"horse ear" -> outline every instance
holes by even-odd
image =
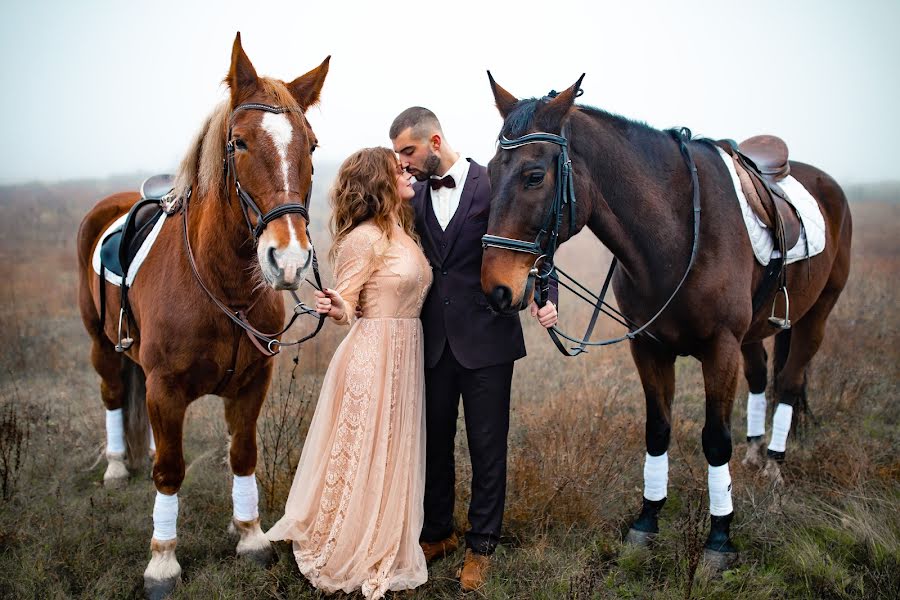
[[[235,106],[250,95],[256,90],[258,82],[258,77],[256,71],[251,62],[242,48],[240,32],[237,32],[233,45],[231,64],[229,72],[226,80],[231,90],[232,102]]]
[[[299,77],[287,85],[289,91],[304,111],[311,106],[318,102],[320,94],[324,81],[329,69],[330,54],[318,67]]]
[[[583,73],[574,85],[564,91],[548,102],[542,109],[542,115],[547,116],[554,123],[561,123],[564,118],[574,104],[575,99],[579,94],[580,87],[585,74]]]
[[[518,99],[496,83],[489,70],[487,72],[490,84],[497,108],[504,120],[508,116],[514,107],[518,103]]]

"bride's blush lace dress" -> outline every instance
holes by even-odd
[[[346,303],[350,330],[329,365],[283,516],[266,535],[270,540],[291,540],[300,571],[318,588],[328,592],[361,590],[368,599],[381,598],[387,590],[411,589],[427,581],[427,566],[418,541],[423,522],[423,501],[425,474],[424,387],[422,328],[419,315],[432,278],[430,266],[417,244],[399,226],[394,228],[390,242],[376,225],[367,221],[350,232],[340,243],[334,265],[335,288]],[[352,314],[358,303],[363,317],[357,320]]]

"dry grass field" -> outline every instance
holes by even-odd
[[[622,547],[622,533],[641,505],[644,410],[639,381],[626,346],[595,350],[577,359],[561,358],[537,326],[525,324],[529,353],[515,368],[505,540],[497,552],[491,584],[471,598],[900,598],[900,404],[900,186],[849,188],[854,222],[852,278],[828,323],[826,340],[810,371],[810,413],[797,437],[790,438],[784,486],[776,489],[759,470],[742,467],[746,387],[742,381],[732,422],[736,445],[732,468],[736,517],[732,532],[742,552],[742,563],[718,577],[699,564],[708,524],[705,463],[700,442],[703,396],[699,365],[691,359],[679,360],[668,502],[662,513],[660,540],[652,553]],[[139,176],[100,181],[0,188],[0,526],[0,598],[140,598],[143,571],[149,556],[153,488],[146,470],[134,476],[124,490],[103,489],[104,415],[77,308],[74,239],[81,216],[101,195],[138,185]],[[180,494],[179,557],[185,574],[175,598],[322,598],[300,575],[286,545],[278,545],[279,562],[267,571],[237,560],[226,527],[231,515],[230,473],[225,463],[225,433],[220,402],[211,396],[197,401],[188,411],[185,449],[189,468]],[[277,376],[259,424],[261,514],[264,528],[280,516],[324,371],[342,330],[328,326],[316,341],[279,357]],[[592,238],[581,236],[560,251],[560,265],[597,283],[609,254]],[[453,576],[463,560],[461,552],[432,566],[429,583],[403,598],[455,598],[461,595]],[[464,524],[470,468],[460,422],[458,457],[457,520]],[[589,311],[564,295],[561,309],[566,330],[582,328]],[[327,244],[320,191],[312,233],[321,246]],[[602,257],[592,266],[585,256]],[[607,326],[596,335],[615,333]]]

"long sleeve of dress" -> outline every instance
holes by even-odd
[[[344,316],[338,323],[343,324],[352,324],[357,306],[361,301],[360,296],[364,287],[378,267],[378,257],[376,251],[376,247],[382,236],[380,230],[372,224],[361,224],[342,240],[335,257],[334,272],[335,289],[344,301]]]

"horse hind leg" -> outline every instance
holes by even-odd
[[[744,361],[744,372],[749,390],[747,402],[747,449],[742,464],[755,466],[761,469],[764,465],[761,456],[761,450],[764,444],[766,408],[767,364],[767,355],[764,344],[760,341],[744,344],[741,349]]]
[[[789,336],[779,337],[789,332],[780,333],[776,338],[776,366],[775,389],[778,402],[773,419],[772,434],[767,452],[766,472],[777,483],[783,482],[780,465],[786,458],[786,447],[788,436],[796,419],[807,407],[807,372],[809,364],[817,352],[824,337],[826,320],[836,301],[840,291],[830,293],[826,290],[810,311],[794,324]]]
[[[666,501],[668,477],[668,450],[671,432],[671,409],[675,386],[674,365],[674,356],[646,346],[642,341],[634,340],[631,346],[633,358],[638,369],[645,395],[647,413],[645,427],[646,453],[644,459],[644,487],[641,512],[630,528],[626,536],[626,543],[635,546],[648,546],[659,532],[658,521],[659,514]]]
[[[125,419],[123,410],[128,392],[122,369],[122,356],[116,353],[111,343],[107,339],[94,338],[91,356],[93,366],[101,379],[100,392],[105,409],[107,466],[103,479],[105,487],[113,489],[122,487],[127,483],[129,472],[126,463]]]

